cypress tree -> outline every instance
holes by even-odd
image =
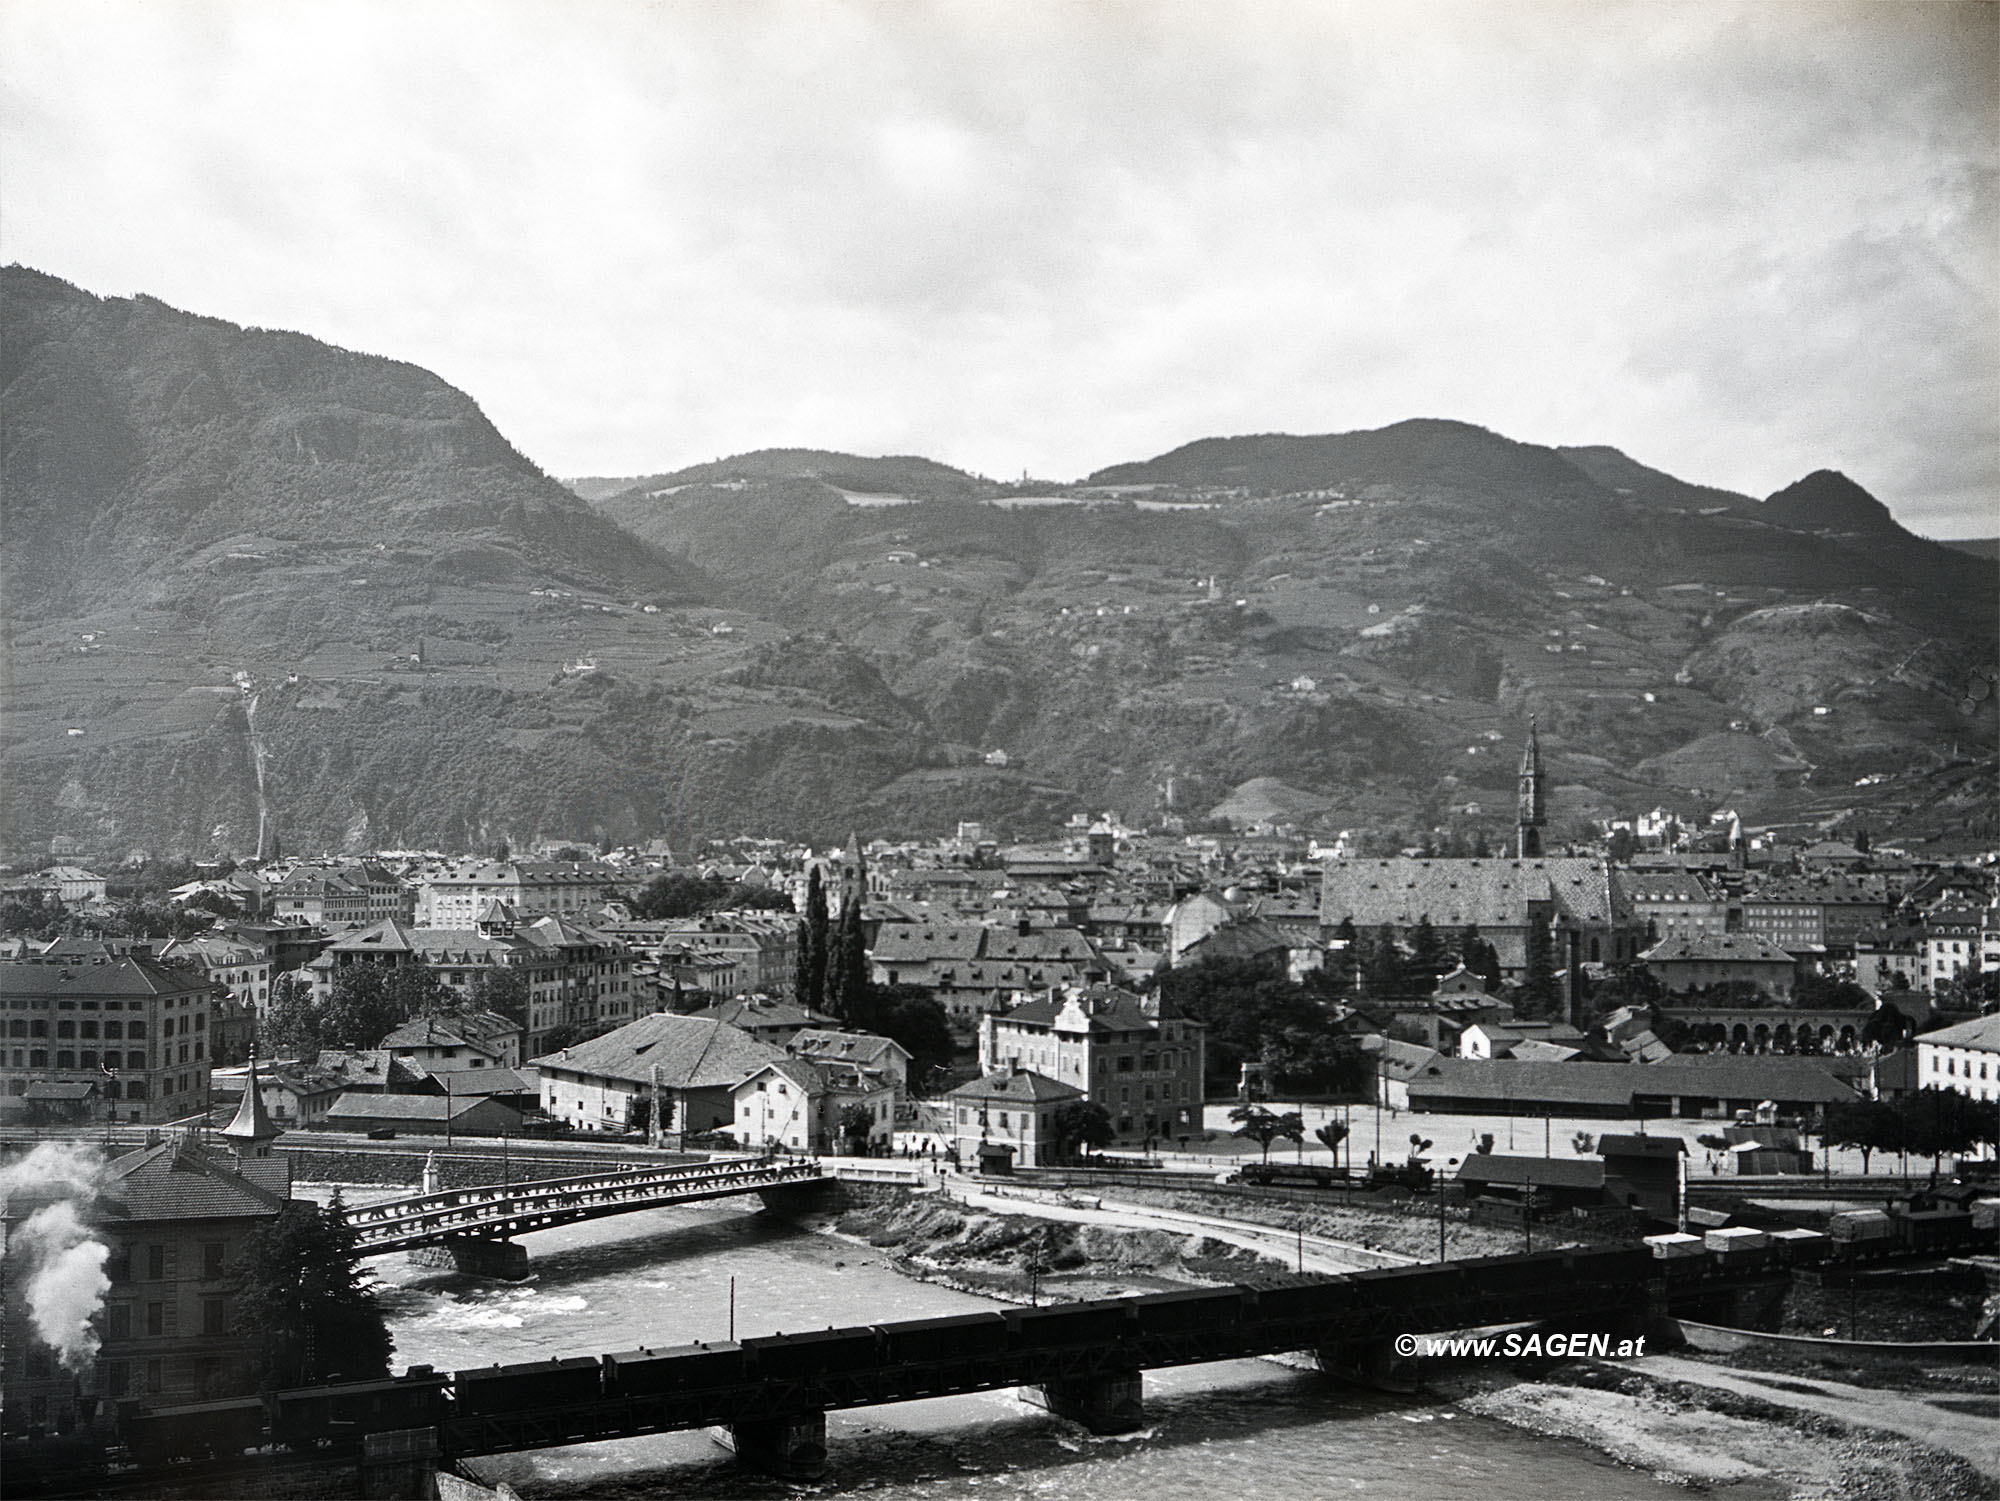
[[[797,925],[794,978],[794,1000],[802,1006],[811,1007],[818,1004],[815,987],[817,973],[815,955],[815,933],[812,915],[814,907],[822,901],[819,873],[816,866],[809,872],[805,908]]]
[[[1528,925],[1525,944],[1524,997],[1532,1016],[1548,1016],[1556,1013],[1561,1000],[1554,964],[1552,940],[1547,924],[1532,919]]]
[[[800,1003],[816,1008],[824,1008],[827,1003],[828,971],[830,952],[828,911],[819,865],[814,865],[809,875],[805,921],[809,933],[808,988]]]
[[[1402,995],[1404,987],[1404,966],[1396,929],[1393,924],[1382,924],[1371,954],[1367,982],[1368,992],[1373,997],[1384,998]]]
[[[861,921],[861,907],[858,899],[850,897],[842,906],[837,926],[834,930],[827,963],[826,1007],[835,1017],[858,1020],[866,1009],[869,983],[866,950]]]
[[[1413,991],[1428,993],[1435,989],[1437,979],[1442,972],[1447,953],[1444,943],[1426,912],[1411,932],[1412,955],[1406,980]]]

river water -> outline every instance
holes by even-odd
[[[811,1493],[931,1501],[953,1498],[1185,1501],[1293,1501],[1350,1495],[1401,1498],[1472,1495],[1480,1501],[1545,1501],[1566,1496],[1660,1498],[1673,1488],[1569,1441],[1542,1438],[1429,1401],[1355,1390],[1274,1361],[1248,1360],[1145,1373],[1146,1431],[1106,1440],[999,1391],[828,1414],[829,1471]],[[396,1254],[375,1260],[400,1365],[422,1361],[447,1369],[729,1337],[732,1277],[737,1336],[962,1312],[993,1306],[985,1299],[899,1276],[879,1252],[796,1229],[754,1211],[755,1200],[654,1210],[539,1232],[527,1238],[535,1274],[523,1285],[476,1281]],[[778,1497],[801,1489],[746,1473],[704,1434],[684,1433],[476,1460],[472,1468],[490,1483],[505,1480],[531,1501],[547,1498]]]

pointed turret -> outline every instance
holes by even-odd
[[[254,1046],[250,1053],[248,1071],[243,1098],[236,1116],[219,1134],[237,1144],[238,1152],[251,1157],[261,1158],[270,1156],[270,1143],[283,1133],[271,1119],[262,1100]]]
[[[1517,808],[1517,852],[1520,859],[1540,858],[1543,853],[1541,830],[1545,820],[1545,808],[1536,720],[1531,716],[1528,740],[1523,754],[1519,776]]]

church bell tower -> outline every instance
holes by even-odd
[[[1528,740],[1523,754],[1518,781],[1517,822],[1517,854],[1520,859],[1540,858],[1543,854],[1542,827],[1545,821],[1545,809],[1536,721],[1531,716]]]

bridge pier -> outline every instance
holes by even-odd
[[[742,1464],[766,1474],[789,1480],[818,1480],[824,1473],[827,1454],[824,1412],[816,1411],[769,1419],[749,1420],[730,1425],[727,1442]]]
[[[788,1215],[835,1207],[841,1195],[842,1186],[836,1179],[828,1178],[807,1179],[756,1190],[765,1210],[782,1215]]]
[[[466,1274],[512,1281],[525,1280],[529,1275],[529,1256],[526,1247],[514,1241],[468,1236],[455,1236],[444,1242],[458,1271]]]
[[[364,1501],[432,1501],[437,1495],[436,1477],[441,1449],[438,1432],[434,1427],[367,1433],[360,1468],[360,1494]]]
[[[1397,1352],[1394,1337],[1382,1336],[1347,1340],[1317,1348],[1315,1354],[1322,1373],[1339,1380],[1375,1389],[1399,1393],[1414,1393],[1422,1386],[1425,1363],[1418,1357]]]
[[[1041,1386],[1027,1386],[1020,1389],[1023,1400],[1088,1427],[1093,1434],[1110,1435],[1132,1432],[1145,1425],[1142,1372],[1134,1370],[1051,1382]]]

